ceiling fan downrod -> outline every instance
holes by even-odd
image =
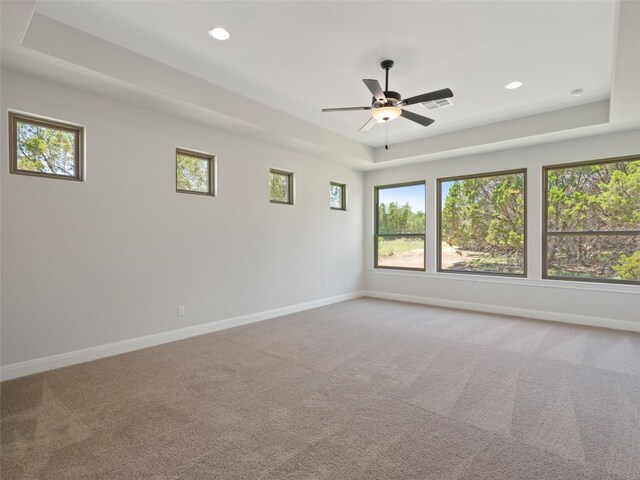
[[[394,61],[390,60],[383,60],[385,61],[381,62],[381,66],[385,71],[385,91],[389,91],[388,81],[389,79],[389,69],[393,67],[394,65]]]

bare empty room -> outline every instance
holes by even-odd
[[[635,0],[555,1],[0,1],[0,478],[5,479],[524,480],[640,480],[640,2]]]

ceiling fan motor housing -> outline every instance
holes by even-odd
[[[401,95],[397,92],[391,91],[383,91],[384,94],[388,101],[386,103],[378,100],[374,97],[372,97],[372,106],[375,108],[386,106],[393,106],[401,101],[402,99]]]

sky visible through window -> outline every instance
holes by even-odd
[[[395,201],[398,205],[402,206],[408,203],[414,213],[421,211],[421,212],[425,212],[425,188],[424,184],[418,184],[409,186],[379,189],[378,194],[379,203],[388,204]]]
[[[441,182],[441,200],[443,206],[446,198],[447,198],[449,191],[451,187],[455,182],[456,181],[447,181],[445,182]]]

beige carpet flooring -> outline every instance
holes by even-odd
[[[1,383],[2,446],[1,479],[238,479],[587,480],[640,479],[640,334],[505,317],[365,298],[7,382]]]

